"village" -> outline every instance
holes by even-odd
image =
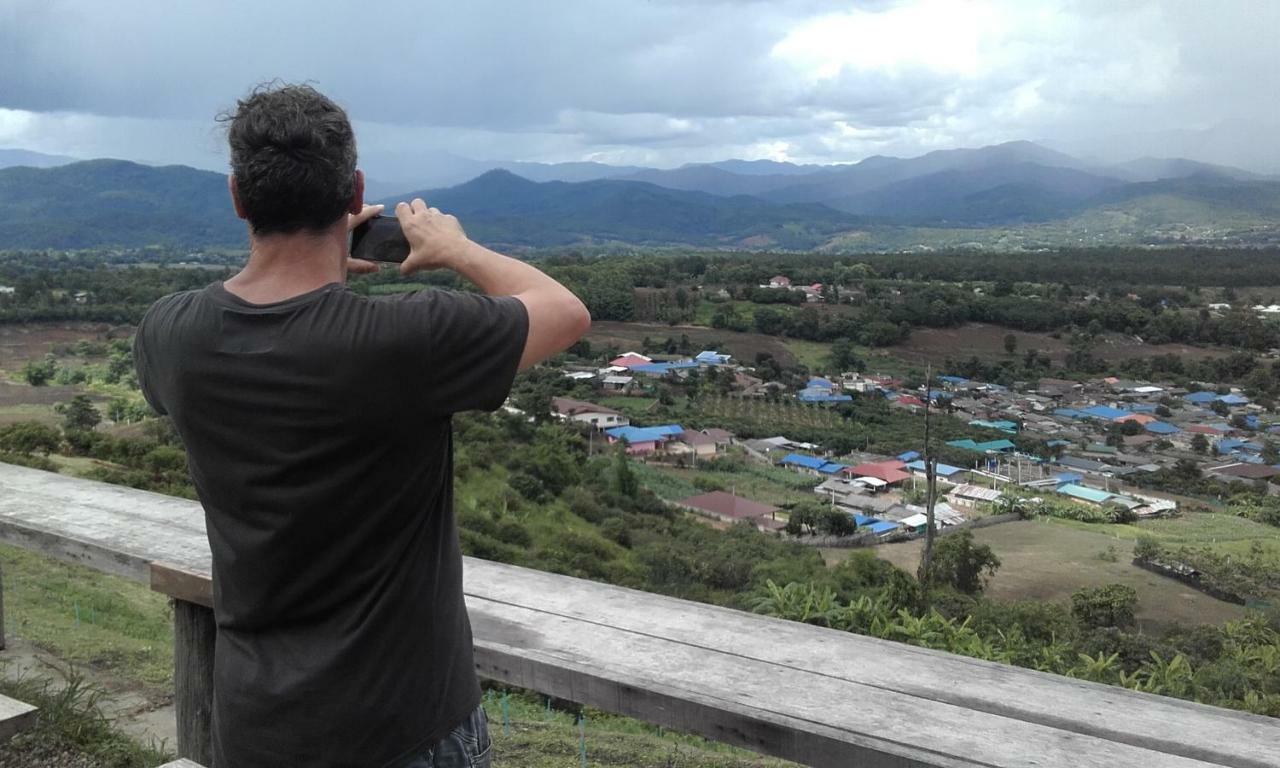
[[[930,387],[908,387],[898,378],[854,372],[812,377],[789,393],[777,382],[762,382],[751,368],[714,349],[685,358],[659,358],[634,352],[620,354],[596,369],[566,369],[565,375],[609,397],[651,395],[659,385],[677,386],[694,372],[714,369],[733,380],[732,398],[785,397],[811,408],[828,408],[860,398],[883,398],[893,409],[962,421],[979,437],[948,440],[931,446],[936,460],[935,527],[945,529],[996,517],[1011,518],[1041,504],[1090,509],[1111,523],[1175,515],[1181,496],[1153,488],[1142,477],[1172,470],[1277,493],[1270,480],[1280,475],[1280,458],[1268,436],[1280,433],[1280,424],[1268,422],[1266,410],[1238,391],[1209,385],[1197,390],[1109,377],[1083,381],[1049,378],[1007,387],[951,375],[938,375]],[[619,409],[563,396],[553,400],[554,416],[585,425],[609,445],[622,444],[627,455],[642,462],[693,464],[732,452],[751,461],[781,467],[812,478],[812,499],[798,492],[794,502],[818,500],[849,517],[857,527],[856,539],[865,543],[896,541],[923,533],[928,525],[924,433],[915,446],[898,454],[836,453],[823,445],[782,436],[741,436],[711,425],[695,429],[669,423],[636,423]],[[787,531],[788,510],[725,489],[674,500],[678,505],[704,517],[727,522],[746,521],[764,531]]]

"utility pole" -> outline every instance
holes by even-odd
[[[924,453],[926,476],[926,521],[925,542],[920,569],[918,576],[921,586],[921,594],[924,607],[928,607],[931,582],[931,563],[935,532],[936,472],[936,459],[933,454],[931,442],[931,417],[932,383],[931,363],[926,368],[926,380]]]

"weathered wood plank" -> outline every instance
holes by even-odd
[[[192,501],[0,463],[0,540],[144,583],[149,582],[149,563],[161,561],[195,572],[209,572],[210,559],[202,507]]]
[[[636,633],[492,601],[471,600],[469,606],[485,673],[556,696],[690,731],[812,766],[947,766],[1114,768],[1118,766],[1163,766],[1185,768],[1225,765],[1174,755],[833,678],[817,672],[799,670]],[[504,656],[513,663],[506,667],[494,661]]]
[[[209,575],[190,572],[166,563],[151,563],[150,568],[150,585],[152,590],[182,601],[209,608],[213,606],[212,581]]]
[[[632,590],[467,558],[465,577],[467,597],[475,596],[726,653],[936,701],[1228,765],[1266,767],[1280,764],[1280,720],[1182,701],[848,633],[763,617]]]
[[[0,742],[7,740],[14,735],[35,725],[38,712],[38,708],[30,704],[0,695]]]
[[[175,656],[175,714],[177,725],[177,749],[179,755],[206,765],[212,765],[211,732],[211,718],[213,689],[212,678],[216,628],[212,611],[205,607],[180,600],[174,600]]]

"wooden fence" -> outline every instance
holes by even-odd
[[[477,668],[482,677],[813,766],[977,768],[1033,766],[1040,768],[1275,768],[1280,765],[1280,720],[1261,717],[577,579],[468,558],[465,562],[465,595],[474,630]],[[194,502],[0,463],[0,540],[144,583],[174,598],[176,700],[179,755],[209,766],[210,685],[216,632],[211,610],[210,557],[201,507]]]

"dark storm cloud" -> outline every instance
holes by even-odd
[[[210,119],[255,83],[274,78],[313,82],[345,105],[361,126],[362,147],[377,155],[379,142],[414,142],[423,153],[446,151],[488,158],[565,160],[586,158],[666,164],[739,155],[847,162],[875,152],[911,153],[1020,138],[1045,139],[1098,155],[1125,145],[1116,135],[1158,132],[1169,141],[1133,140],[1148,152],[1184,146],[1167,137],[1193,135],[1222,123],[1273,127],[1280,123],[1276,55],[1269,38],[1280,25],[1280,4],[1267,2],[1191,3],[987,0],[866,0],[602,0],[433,2],[372,6],[326,2],[89,2],[0,0],[0,145],[208,163],[217,150]],[[1274,146],[1260,128],[1238,157],[1280,167]]]

